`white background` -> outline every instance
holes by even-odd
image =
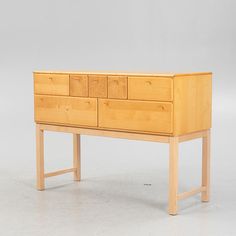
[[[232,0],[182,0],[178,1],[162,0],[149,0],[54,1],[12,1],[0,1],[0,171],[0,235],[172,235],[235,235],[236,201],[235,146],[235,92],[236,84],[234,76],[236,61],[236,2]],[[176,72],[213,71],[213,105],[211,203],[201,204],[199,195],[179,203],[179,216],[171,217],[167,214],[168,172],[168,146],[164,144],[82,136],[82,182],[74,183],[70,174],[48,179],[46,183],[47,190],[43,192],[35,191],[35,130],[33,114],[33,85],[32,72],[35,70],[102,70],[158,72]],[[200,184],[201,146],[200,140],[181,144],[180,157],[180,178],[179,191],[185,191]],[[72,163],[72,136],[68,135],[48,133],[45,138],[45,165],[47,171],[70,167]]]

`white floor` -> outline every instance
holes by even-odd
[[[210,203],[201,203],[199,195],[180,202],[178,215],[174,217],[167,215],[168,172],[168,146],[164,144],[83,136],[82,141],[82,182],[73,182],[71,174],[46,179],[46,191],[39,192],[35,188],[35,162],[34,127],[31,120],[22,121],[22,126],[13,123],[13,127],[3,127],[1,135],[2,139],[0,166],[0,235],[6,236],[49,235],[89,235],[120,235],[221,235],[236,235],[236,191],[235,156],[232,150],[235,142],[234,137],[227,138],[228,130],[234,122],[235,116],[228,116],[227,120],[217,116],[214,120],[214,126],[212,138],[212,178],[211,199]],[[180,182],[179,191],[185,191],[200,184],[201,148],[200,141],[194,141],[181,145],[180,158]],[[48,133],[45,137],[45,162],[46,170],[49,171],[71,166],[72,160],[72,139],[71,135]],[[9,117],[7,122],[11,122],[15,117]]]

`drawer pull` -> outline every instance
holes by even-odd
[[[84,102],[90,105],[90,101],[89,101]]]
[[[53,78],[51,77],[49,77],[49,80],[53,80]]]
[[[151,81],[147,81],[145,82],[149,85],[152,85],[152,82]]]
[[[114,83],[118,85],[119,83],[119,81],[118,80],[114,80]]]

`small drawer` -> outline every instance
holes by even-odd
[[[128,98],[131,99],[145,100],[164,101],[172,101],[173,99],[173,82],[172,78],[164,77],[128,77]]]
[[[47,74],[35,73],[34,76],[34,93],[37,94],[60,95],[69,95],[69,75],[67,74]]]
[[[98,109],[99,121],[99,127],[103,128],[116,129],[136,131],[141,131],[155,133],[172,133],[173,129],[172,128],[173,104],[169,102],[162,102],[140,101],[123,100],[107,99],[99,99]]]
[[[93,98],[83,98],[64,96],[59,96],[39,95],[35,95],[34,104],[35,102],[35,121],[45,123],[54,123],[70,125],[87,126],[97,126],[97,99]]]
[[[94,97],[107,98],[107,76],[95,75],[89,75],[89,97]]]
[[[88,76],[86,75],[70,75],[70,96],[77,96],[84,97],[88,97]]]
[[[108,76],[108,98],[126,99],[127,99],[127,77],[125,76]]]

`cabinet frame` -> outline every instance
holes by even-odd
[[[202,202],[208,202],[210,198],[210,144],[212,101],[212,72],[205,72],[181,74],[122,73],[84,72],[46,72],[40,71],[34,73],[34,85],[36,136],[36,156],[37,190],[45,190],[45,178],[72,172],[74,176],[74,181],[81,181],[81,135],[87,135],[102,136],[165,143],[169,145],[169,186],[168,213],[171,215],[176,215],[178,211],[178,201],[200,193]],[[145,128],[136,130],[129,125],[123,129],[121,126],[109,125],[109,127],[99,126],[101,122],[101,116],[100,112],[104,112],[99,105],[103,101],[109,101],[114,104],[120,102],[121,106],[130,103],[135,105],[129,109],[134,109],[134,114],[130,117],[141,117],[153,122],[158,121],[155,108],[152,114],[153,106],[149,104],[169,104],[171,107],[171,130],[170,132],[159,129]],[[178,192],[178,184],[179,143],[200,138],[202,141],[202,181],[201,186],[182,193]],[[73,165],[71,168],[45,173],[44,166],[44,135],[45,131],[51,131],[69,133],[73,134]],[[120,89],[118,80],[117,91],[114,85],[109,93],[109,78],[113,78],[117,79],[122,78],[127,81],[126,88],[123,81],[124,88]],[[140,103],[150,105],[146,114],[137,115],[140,109],[135,106]],[[39,101],[39,98],[52,98],[51,102],[44,103]],[[76,78],[83,78],[81,84],[74,84]],[[137,91],[135,91],[135,81],[139,83]],[[87,114],[89,106],[93,106],[90,113]],[[109,115],[107,118],[111,121],[115,118]],[[142,79],[146,83],[142,89]],[[93,104],[84,105],[86,101]],[[85,112],[79,113],[80,108]],[[79,109],[74,107],[81,105]],[[161,94],[155,94],[156,91]],[[91,118],[92,113],[95,116]]]

